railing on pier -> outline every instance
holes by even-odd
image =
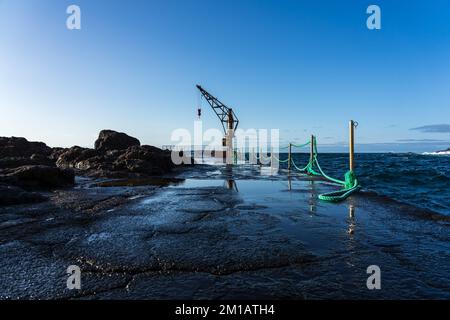
[[[360,185],[354,172],[354,129],[358,124],[352,120],[349,123],[349,169],[344,176],[344,180],[341,180],[331,177],[324,172],[319,164],[316,137],[312,134],[310,141],[303,144],[297,144],[291,143],[287,146],[279,149],[288,149],[288,159],[278,159],[272,149],[269,156],[265,156],[263,152],[251,153],[250,156],[255,158],[257,163],[271,163],[271,167],[275,160],[281,163],[287,163],[288,169],[290,171],[296,171],[301,173],[320,177],[335,184],[342,186],[340,190],[319,195],[319,199],[326,201],[335,202],[341,201],[360,189]],[[295,162],[292,156],[292,148],[303,148],[309,146],[310,148],[310,155],[309,162],[304,166]],[[235,163],[237,163],[237,153],[235,150],[234,157]]]

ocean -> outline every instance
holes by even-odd
[[[450,155],[425,155],[410,153],[360,153],[355,155],[355,171],[358,179],[363,188],[363,192],[372,193],[420,208],[430,210],[443,215],[450,215]],[[318,157],[319,163],[326,174],[334,178],[343,179],[345,173],[348,169],[348,154],[342,153],[319,153]],[[309,154],[303,153],[294,153],[293,160],[299,166],[304,166],[308,162]],[[280,160],[287,159],[287,154],[280,153]],[[280,167],[286,169],[287,163],[280,163]]]

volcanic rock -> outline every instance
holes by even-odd
[[[76,146],[68,149],[61,153],[55,164],[60,168],[72,168],[77,170],[82,175],[86,175],[94,177],[106,177],[111,178],[126,177],[149,176],[163,174],[170,171],[174,166],[171,160],[170,151],[164,151],[158,148],[146,145],[140,146],[139,140],[128,135],[110,130],[104,130],[99,133],[99,138],[95,143],[96,149],[89,149]]]
[[[71,170],[39,165],[29,165],[12,169],[8,169],[0,171],[0,182],[11,185],[18,186],[27,190],[47,190],[55,188],[65,187],[74,185],[74,172]]]
[[[52,149],[44,143],[40,142],[30,142],[24,138],[10,137],[12,138],[4,137],[0,137],[0,158],[13,157],[30,157],[34,154],[38,154],[48,156],[52,153]]]
[[[83,170],[84,169],[88,169],[79,164],[81,162],[91,158],[99,156],[99,152],[93,149],[83,148],[78,146],[74,146],[62,152],[56,162],[56,165],[60,168],[74,168]]]
[[[95,142],[95,149],[101,152],[105,152],[109,150],[122,150],[132,146],[139,146],[140,142],[137,138],[131,137],[124,133],[117,132],[112,130],[102,130],[99,135],[98,139]]]
[[[114,170],[124,170],[135,173],[147,174],[149,175],[162,174],[171,170],[174,166],[170,156],[171,155],[170,151],[164,151],[158,148],[151,146],[146,145],[142,146],[135,146],[128,148],[125,152],[120,155],[114,163]]]

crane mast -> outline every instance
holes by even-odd
[[[197,88],[208,103],[211,107],[219,119],[222,125],[224,131],[225,137],[223,140],[223,146],[226,147],[226,153],[227,163],[231,163],[232,159],[233,151],[233,141],[234,133],[238,126],[239,122],[237,117],[232,108],[228,107],[219,100],[204,89],[200,85],[196,85]]]

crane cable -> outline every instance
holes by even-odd
[[[200,92],[198,92],[197,95],[198,104],[197,104],[198,106],[197,111],[197,115],[199,120],[201,119],[202,105],[202,96]]]

